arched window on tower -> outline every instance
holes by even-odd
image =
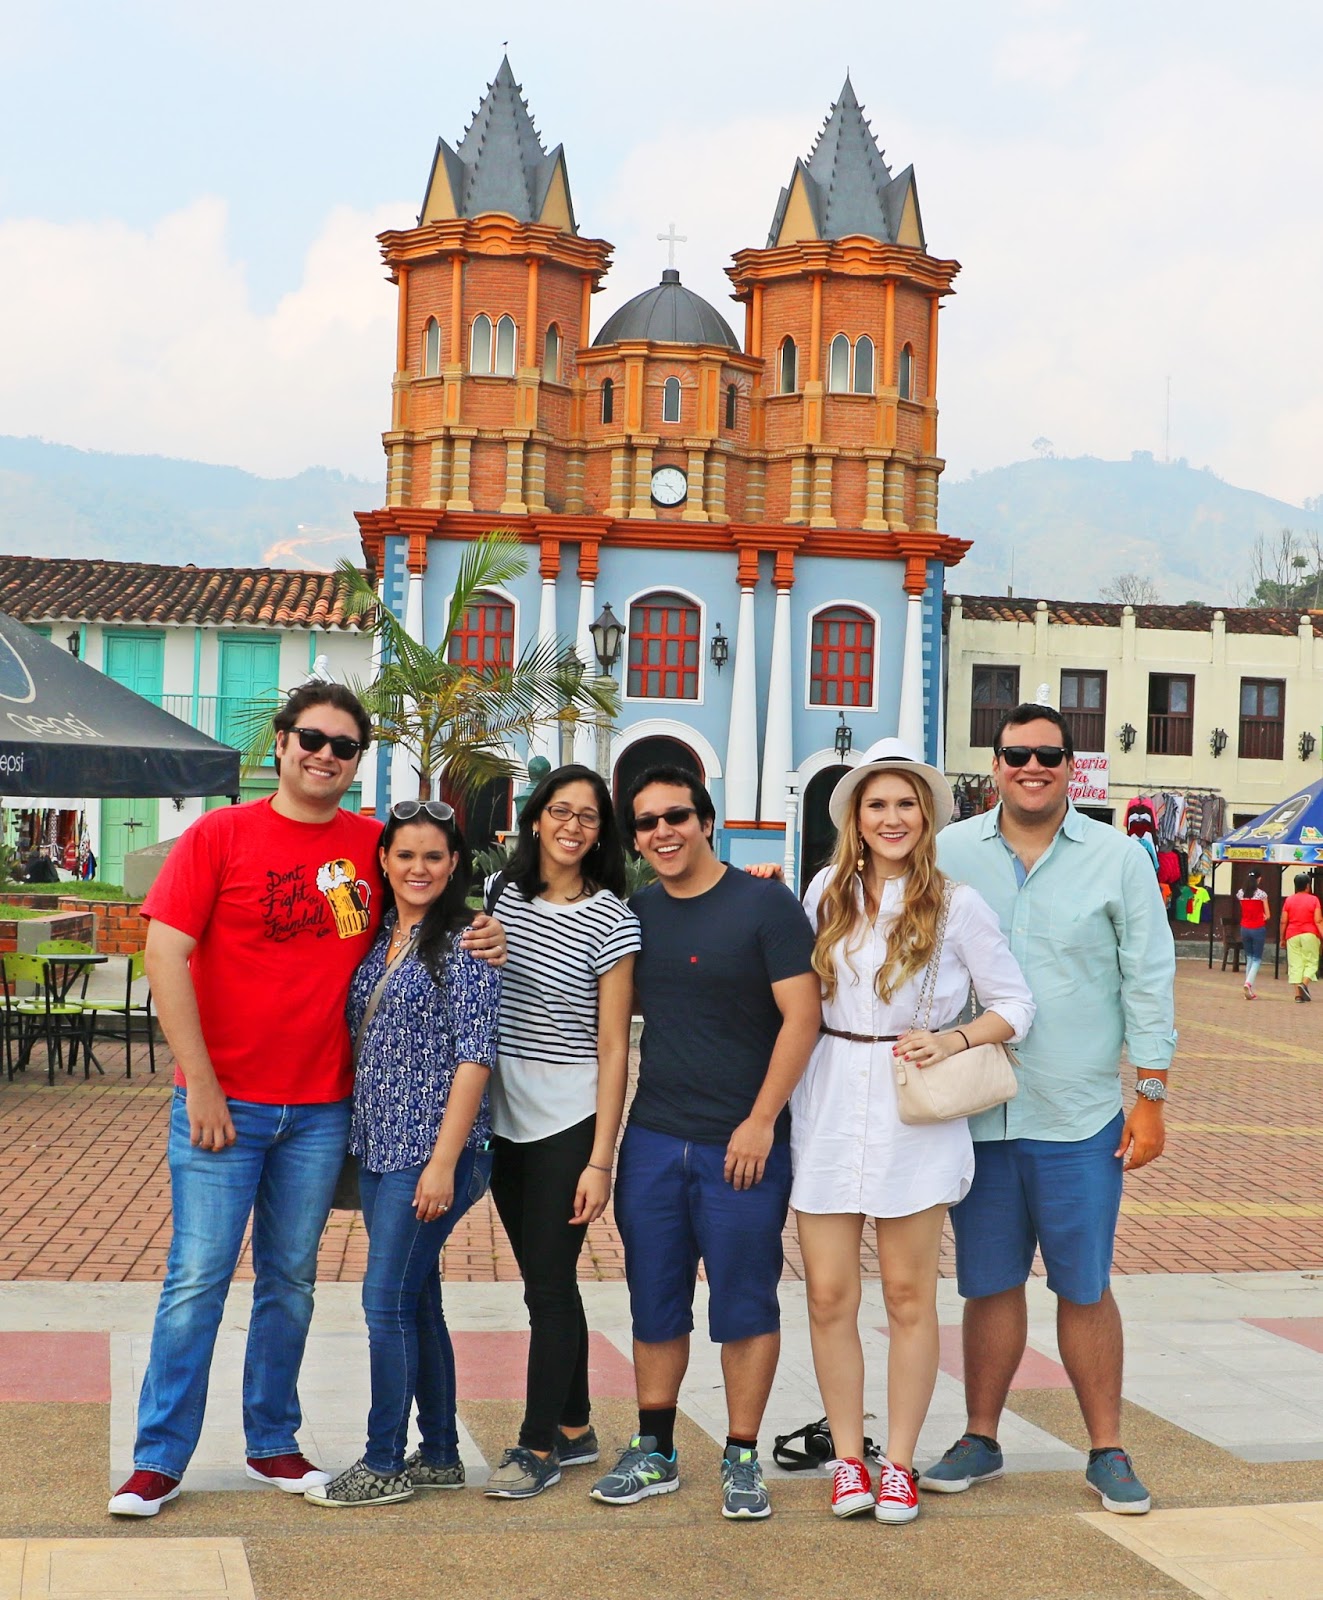
[[[614,419],[614,381],[608,377],[602,380],[601,387],[601,423],[610,425]]]
[[[811,621],[810,705],[870,707],[873,702],[875,627],[873,619],[865,612],[852,606],[838,605],[824,608],[814,614]]]
[[[726,391],[724,426],[731,431],[736,427],[737,419],[737,411],[738,393],[736,384],[729,384]]]
[[[662,421],[666,423],[679,423],[681,419],[681,386],[678,377],[671,376],[664,381],[663,388]]]
[[[628,694],[635,698],[676,699],[698,699],[700,626],[700,609],[692,600],[671,592],[657,592],[645,596],[631,604],[628,629]]]
[[[907,343],[900,352],[898,367],[898,394],[900,399],[909,400],[914,399],[914,357],[912,347]]]
[[[557,325],[553,323],[548,326],[545,338],[542,376],[544,381],[555,383],[560,382],[561,348],[561,336]]]
[[[515,372],[516,346],[516,327],[512,318],[504,314],[499,320],[496,327],[495,357],[494,370],[497,375],[506,376],[513,376]]]
[[[829,347],[828,392],[843,393],[850,391],[850,341],[843,332],[833,338]]]
[[[480,313],[473,321],[471,329],[470,372],[479,375],[489,375],[492,370],[492,321],[486,314]]]
[[[441,364],[441,333],[438,321],[434,318],[429,317],[424,330],[423,353],[423,376],[439,376]]]
[[[863,335],[856,340],[854,350],[853,392],[861,394],[872,394],[874,390],[874,345],[870,337]]]
[[[777,391],[781,394],[789,394],[797,391],[797,348],[793,339],[787,336],[781,343],[779,351],[779,369]]]
[[[507,666],[513,663],[514,647],[514,608],[511,602],[491,592],[484,591],[475,595],[451,637],[448,656],[452,665],[473,669],[489,668],[499,665]]]

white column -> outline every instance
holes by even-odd
[[[362,808],[366,811],[376,810],[379,749],[375,743],[360,763],[359,776]],[[382,634],[376,633],[371,636],[370,665],[370,682],[375,682],[380,673],[383,651]],[[377,599],[384,606],[385,577],[377,583]]]
[[[390,801],[417,797],[419,783],[416,758],[413,752],[397,744],[393,750],[391,766]],[[404,629],[415,642],[421,644],[425,642],[422,574],[410,572],[405,601]]]
[[[798,896],[799,887],[796,854],[799,802],[799,775],[796,770],[785,775],[785,817],[786,821],[783,863],[784,882]]]
[[[581,578],[575,636],[575,649],[585,669],[585,682],[600,675],[590,629],[596,613],[595,588],[593,579]],[[573,760],[592,768],[595,764],[597,749],[596,728],[585,718],[576,723]]]
[[[912,595],[908,598],[898,717],[897,737],[922,758],[924,754],[923,655],[923,606],[921,597]]]
[[[734,660],[725,783],[725,818],[743,822],[756,820],[758,784],[756,650],[754,588],[741,587],[738,618],[734,643]]]
[[[789,588],[778,588],[776,592],[771,663],[768,686],[766,720],[763,753],[761,799],[759,817],[764,822],[785,823],[785,774],[793,767],[792,736],[791,601]]]
[[[556,598],[555,579],[543,576],[541,586],[538,628],[538,644],[545,649],[556,637]],[[530,756],[543,756],[554,766],[559,765],[558,729],[556,723],[548,723],[539,727],[530,742]]]

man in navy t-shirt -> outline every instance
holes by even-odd
[[[615,1212],[624,1247],[632,1313],[640,1430],[615,1466],[590,1491],[597,1501],[625,1505],[680,1486],[673,1429],[680,1386],[687,1367],[695,1281],[700,1258],[708,1275],[710,1337],[721,1345],[730,1431],[721,1466],[725,1517],[766,1518],[771,1509],[757,1458],[757,1435],[780,1353],[778,1284],[790,1186],[788,1101],[816,1041],[820,1019],[820,984],[811,967],[813,932],[795,896],[781,884],[750,877],[718,861],[712,847],[714,806],[702,782],[681,768],[651,768],[640,777],[626,804],[625,824],[659,880],[631,900],[643,933],[634,977],[644,1022],[638,1087],[619,1154]]]

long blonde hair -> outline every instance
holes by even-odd
[[[946,882],[936,862],[934,806],[928,786],[898,766],[893,775],[905,778],[918,800],[924,826],[909,858],[903,905],[888,934],[886,958],[877,971],[874,990],[887,1003],[906,982],[924,970],[935,948],[937,925]],[[866,908],[869,890],[858,863],[869,856],[859,828],[860,808],[871,777],[856,788],[849,817],[839,830],[831,871],[817,910],[818,924],[812,963],[823,984],[826,999],[834,999],[837,986],[836,946],[848,968],[855,973],[850,951],[858,946],[868,922],[866,911],[861,912],[857,896],[862,889]]]

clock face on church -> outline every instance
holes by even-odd
[[[676,506],[684,502],[687,497],[688,488],[686,475],[682,469],[676,466],[662,466],[653,472],[651,480],[651,497],[657,505],[668,508]]]

